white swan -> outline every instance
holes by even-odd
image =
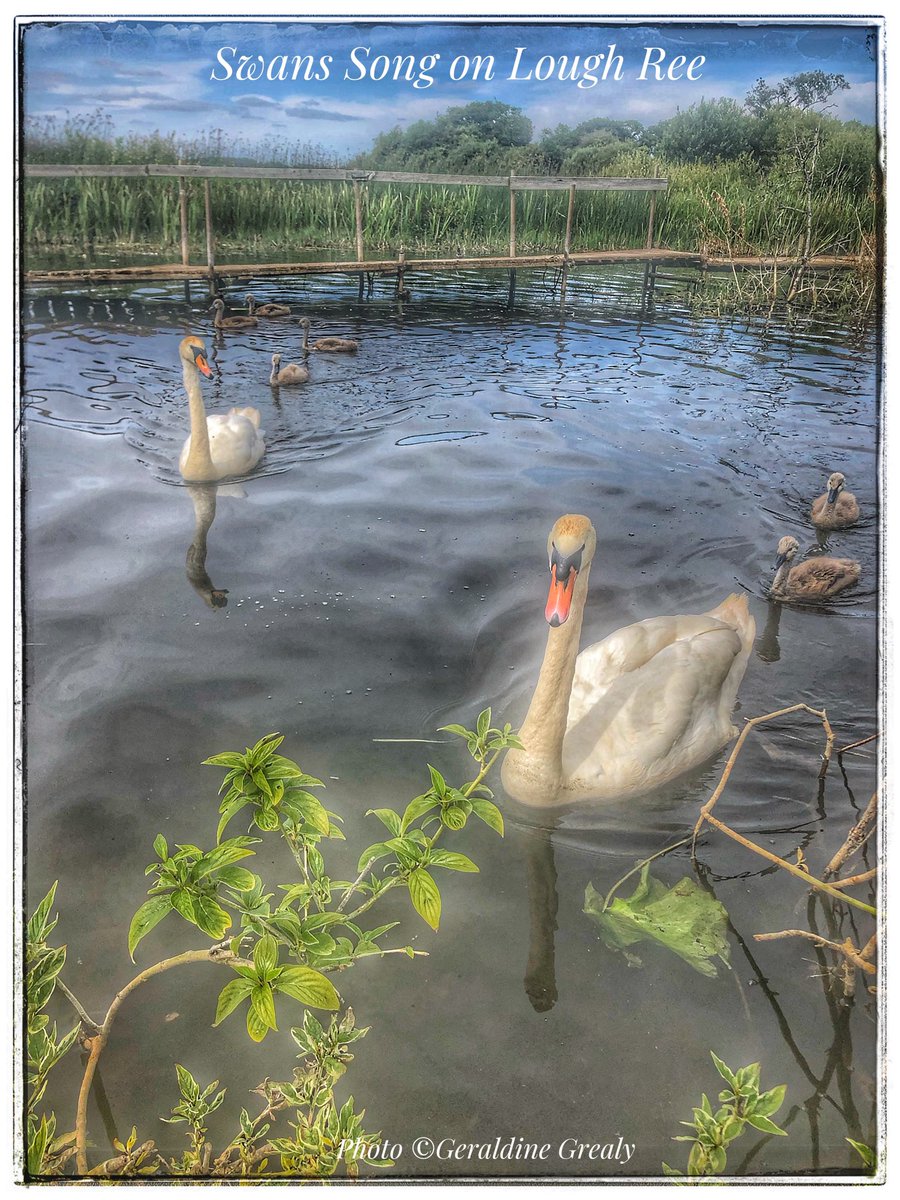
[[[191,432],[182,449],[179,461],[179,468],[184,479],[191,482],[207,482],[248,472],[260,461],[265,449],[259,411],[254,407],[232,408],[228,414],[206,415],[199,383],[200,373],[211,376],[203,341],[195,336],[189,336],[180,341],[179,352],[183,365],[184,385],[189,405]]]
[[[551,584],[545,614],[551,627],[538,683],[519,735],[525,749],[508,751],[501,770],[505,790],[516,799],[531,806],[552,807],[583,800],[614,800],[641,795],[703,764],[736,734],[730,718],[756,629],[745,597],[733,594],[708,613],[651,618],[626,626],[577,654],[590,569],[596,546],[596,533],[587,517],[567,514],[555,523],[548,541]]]

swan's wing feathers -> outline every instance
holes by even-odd
[[[727,628],[724,623],[707,614],[650,618],[619,629],[601,641],[586,648],[578,655],[569,708],[569,725],[597,704],[611,685],[623,675],[628,675],[650,663],[666,646],[709,630]]]
[[[611,681],[597,703],[577,716],[571,709],[563,750],[563,773],[572,781],[598,779],[614,768],[617,783],[624,788],[641,784],[652,788],[655,783],[696,766],[728,740],[731,725],[719,702],[721,691],[742,648],[740,636],[730,627],[709,617],[656,620],[697,621],[703,625],[693,633],[675,626],[681,636],[673,638],[643,663]]]

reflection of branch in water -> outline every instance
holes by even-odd
[[[813,1172],[820,1168],[819,1112],[823,1101],[842,1117],[851,1136],[861,1140],[859,1114],[852,1094],[853,1072],[849,1025],[853,1007],[853,1001],[836,1001],[829,988],[829,975],[823,949],[817,949],[828,1012],[834,1031],[834,1038],[826,1054],[821,1076],[817,1077],[798,1045],[784,1011],[746,941],[729,916],[728,925],[753,972],[762,993],[771,1007],[779,1030],[795,1062],[815,1090],[802,1105],[795,1105],[780,1125],[787,1130],[802,1108],[808,1115]],[[745,1175],[753,1161],[772,1138],[765,1136],[753,1145],[735,1170],[734,1175]],[[826,912],[832,907],[822,895],[813,893],[809,896],[809,919],[814,928],[813,913],[816,905],[821,903]],[[707,871],[697,862],[695,866],[699,881],[715,896]],[[827,1093],[836,1072],[840,1102]]]
[[[195,516],[195,528],[194,537],[188,549],[186,559],[186,572],[188,580],[194,589],[210,607],[216,609],[226,607],[228,589],[216,589],[206,570],[207,546],[207,535],[216,514],[216,500],[218,489],[217,485],[199,484],[192,484],[187,486],[193,503]]]
[[[768,604],[766,625],[762,633],[757,640],[756,652],[758,657],[765,662],[777,662],[780,658],[780,646],[778,638],[782,607],[778,601],[770,600]]]
[[[555,972],[555,956],[554,935],[557,928],[558,897],[557,892],[557,875],[551,829],[529,827],[523,830],[523,850],[525,859],[530,922],[529,949],[524,982],[531,1005],[538,1012],[546,1012],[554,1006],[558,997]]]

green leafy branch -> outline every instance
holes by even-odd
[[[671,1140],[692,1143],[687,1165],[687,1177],[705,1177],[724,1174],[727,1163],[727,1147],[750,1126],[769,1135],[786,1136],[786,1131],[777,1126],[770,1118],[783,1105],[787,1085],[781,1085],[760,1093],[760,1063],[755,1063],[733,1071],[712,1052],[711,1056],[718,1072],[729,1086],[717,1096],[721,1106],[714,1110],[708,1096],[704,1093],[699,1107],[693,1109],[693,1121],[681,1121],[694,1133],[676,1136]],[[682,1172],[663,1163],[663,1170],[666,1176],[682,1176]]]

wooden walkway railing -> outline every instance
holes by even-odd
[[[179,206],[182,268],[190,268],[187,179],[203,180],[206,272],[211,292],[216,286],[215,240],[211,186],[213,180],[275,180],[298,183],[337,182],[351,184],[356,242],[356,261],[353,267],[360,272],[360,291],[362,295],[364,274],[386,270],[384,260],[366,260],[362,197],[363,189],[367,184],[387,184],[490,187],[509,191],[509,256],[455,261],[468,267],[503,266],[514,272],[517,265],[534,265],[537,258],[561,262],[563,296],[570,262],[576,192],[646,192],[649,196],[646,250],[653,251],[656,196],[667,189],[668,180],[657,177],[614,178],[561,176],[471,175],[319,168],[210,166],[179,164],[26,164],[23,169],[24,181],[41,178],[177,178],[179,182]],[[558,256],[518,256],[516,245],[516,196],[520,191],[557,190],[569,192],[561,261]],[[349,264],[307,263],[305,273],[347,269]],[[398,263],[392,266],[398,271],[398,288],[402,290],[405,256],[402,252]],[[86,278],[86,271],[52,273],[58,281],[63,274],[70,278]],[[27,282],[41,282],[48,273],[27,273]],[[126,268],[131,279],[141,278],[141,268]],[[146,268],[146,278],[159,277],[159,269]],[[596,254],[608,254],[614,251],[598,249]],[[250,266],[243,266],[243,273],[253,273]]]

